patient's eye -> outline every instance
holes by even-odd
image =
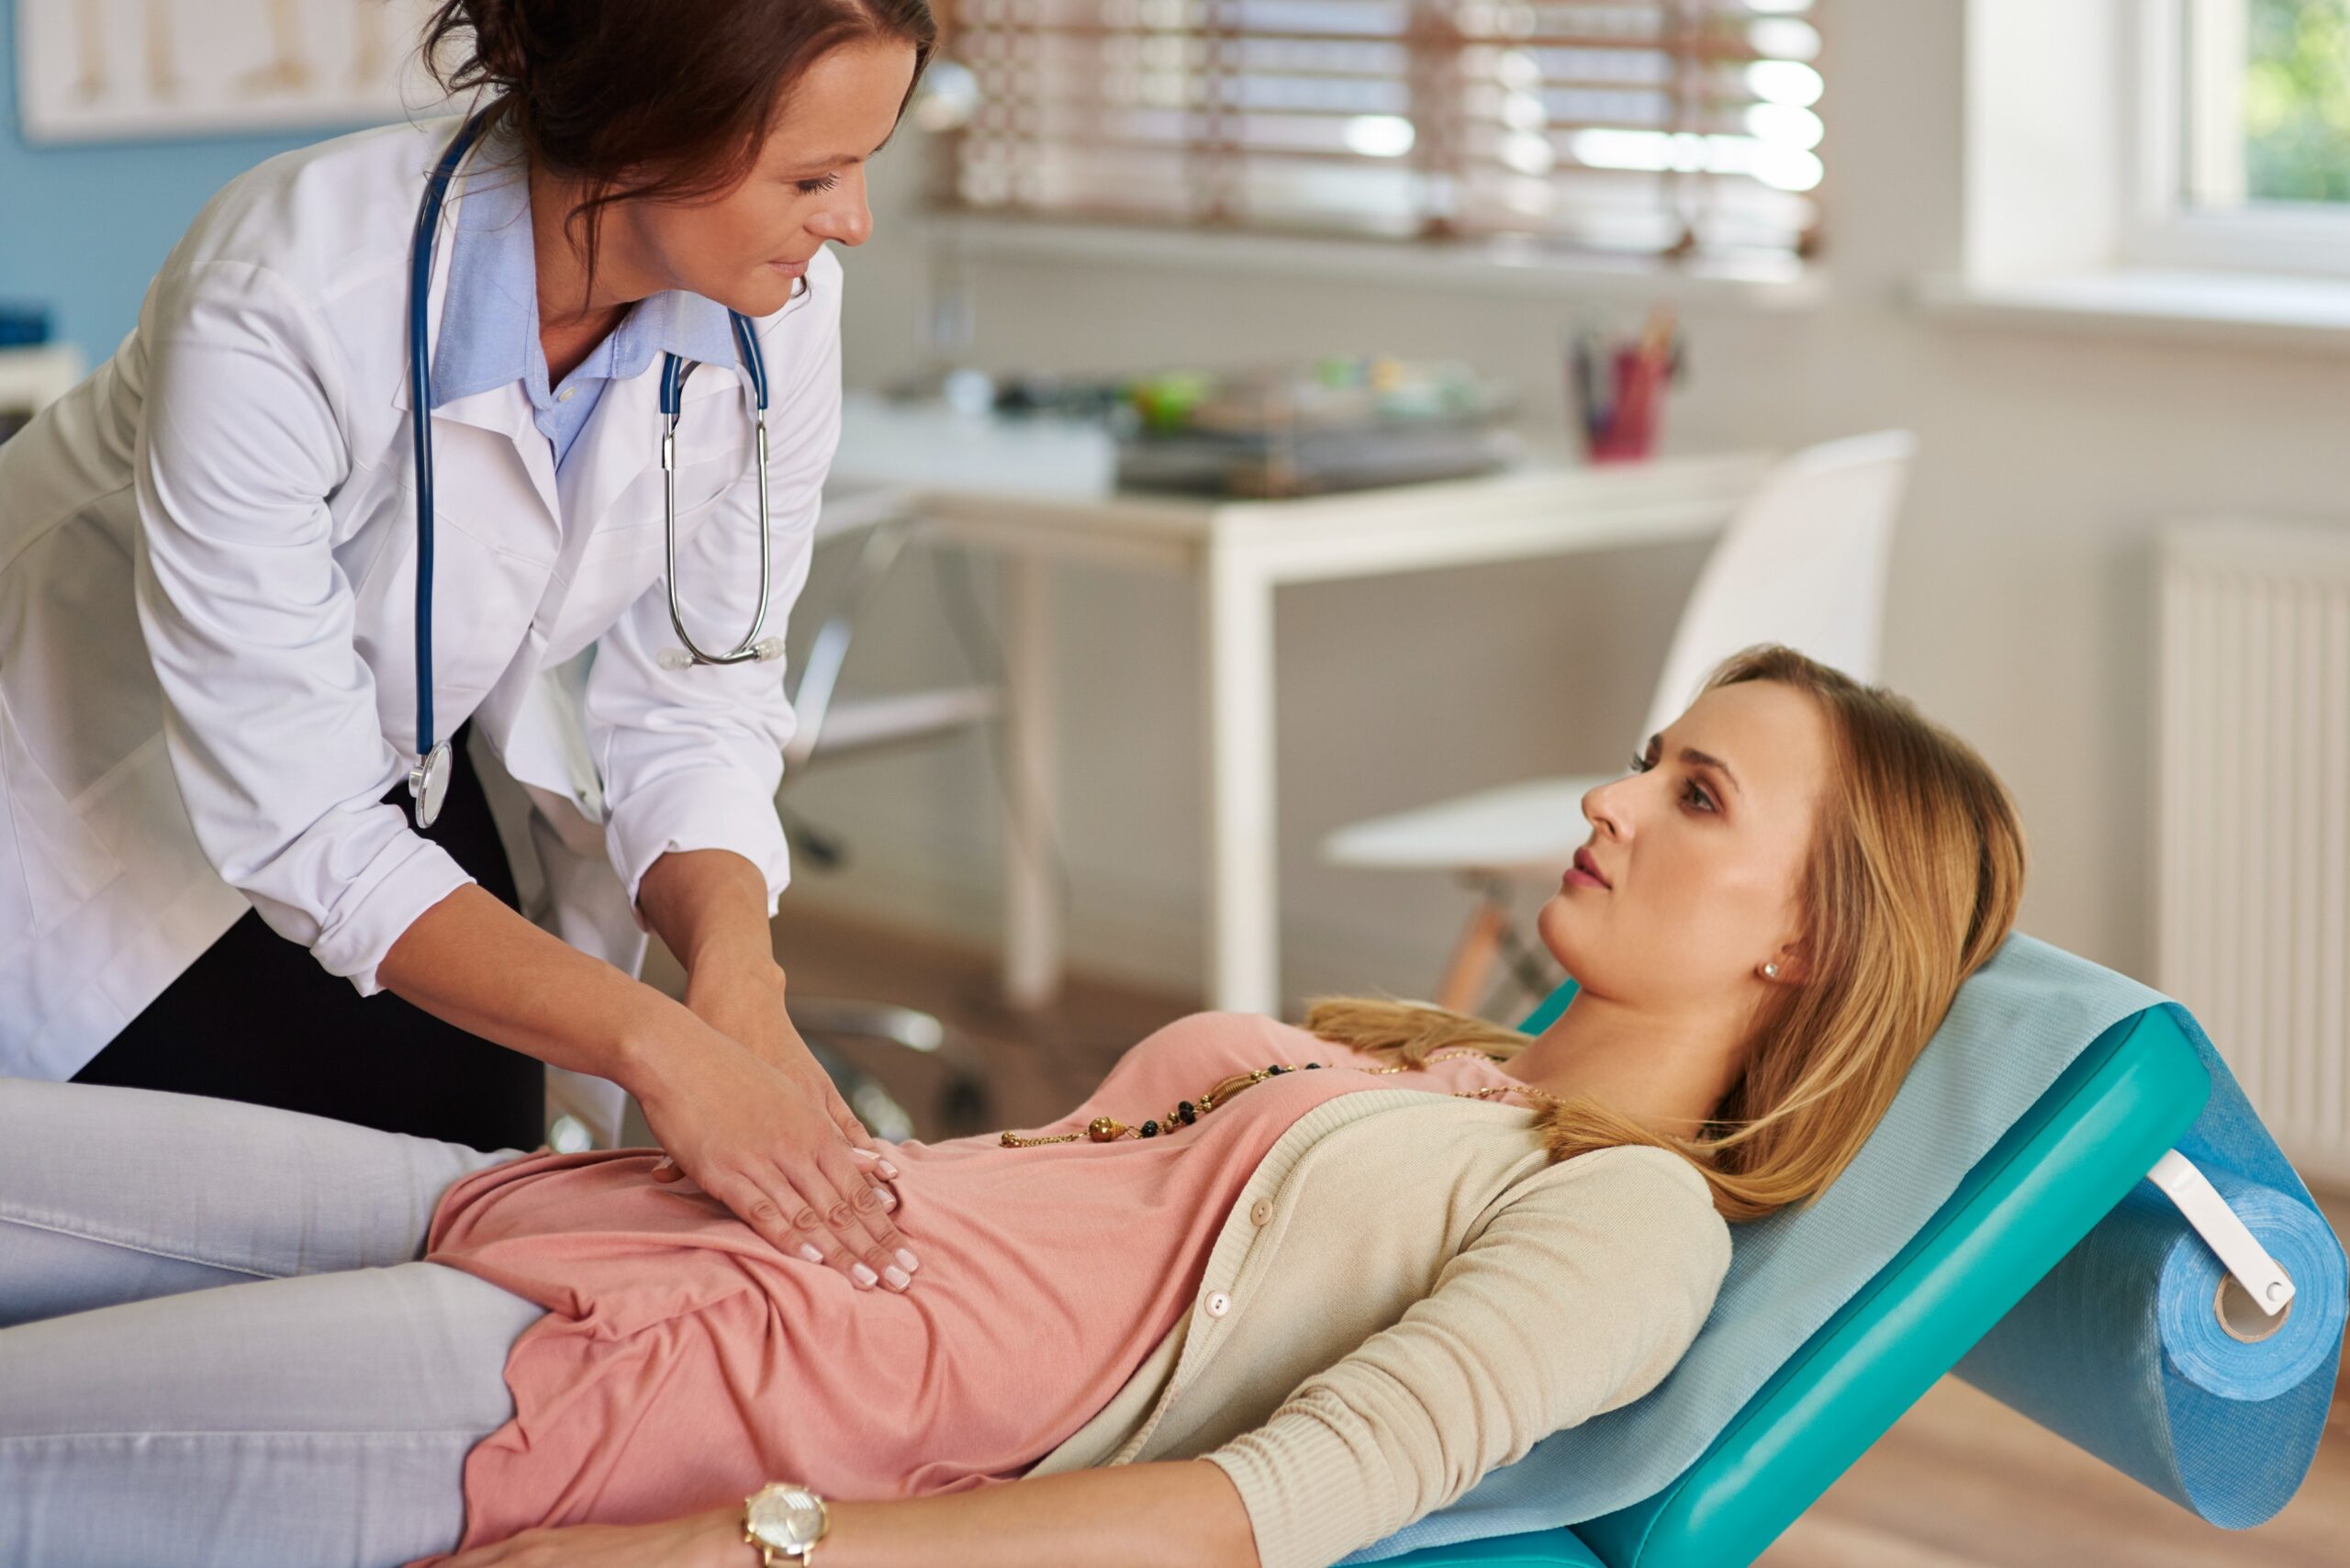
[[[1682,799],[1704,810],[1711,812],[1718,810],[1711,797],[1692,778],[1685,785]],[[1630,770],[1635,773],[1644,773],[1656,765],[1644,755],[1635,753],[1630,759]]]
[[[795,182],[801,192],[811,195],[833,189],[838,183],[838,174],[829,174],[820,178],[812,180],[802,180]]]

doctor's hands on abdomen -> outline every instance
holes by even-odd
[[[676,1009],[666,1038],[653,1043],[636,1092],[648,1126],[678,1169],[782,1253],[838,1269],[861,1288],[907,1289],[919,1262],[890,1217],[890,1197],[873,1169],[883,1164],[868,1148],[871,1141],[784,1017],[778,994],[773,1001],[774,1024],[761,1020],[755,1002],[737,1003],[723,1030],[704,1020],[701,1009]]]

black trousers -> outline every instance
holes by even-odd
[[[534,1148],[544,1141],[544,1068],[541,1061],[463,1031],[386,991],[362,999],[348,980],[326,972],[306,948],[280,936],[251,909],[82,1070],[73,1081],[123,1085],[207,1096],[300,1111],[375,1127],[466,1144],[479,1149]],[[519,904],[513,879],[480,784],[465,756],[466,725],[452,738],[452,773],[443,808],[431,834],[476,881],[511,907]],[[404,778],[385,800],[405,809],[408,801]]]

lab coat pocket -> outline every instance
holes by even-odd
[[[120,863],[40,767],[18,729],[4,691],[0,691],[0,946],[41,937],[121,872]]]
[[[625,558],[643,551],[660,551],[666,544],[664,480],[659,468],[647,469],[622,492],[620,503],[594,532],[583,549],[583,564],[612,557]],[[755,476],[745,457],[738,454],[680,463],[676,475],[676,504],[681,542],[703,512],[741,486],[748,510],[755,507]]]
[[[583,547],[554,636],[555,644],[564,647],[601,635],[642,594],[662,583],[667,567],[659,474],[657,469],[625,492],[622,506],[594,532]],[[711,464],[686,465],[679,469],[677,530],[681,558],[698,530],[729,492]],[[649,507],[650,521],[621,521],[621,516],[642,519]]]

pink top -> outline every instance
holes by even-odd
[[[1278,1063],[1326,1065],[1260,1081],[1171,1136],[1005,1149],[992,1133],[937,1143],[881,1144],[898,1170],[896,1222],[922,1262],[910,1292],[860,1291],[834,1270],[780,1254],[697,1187],[652,1181],[657,1150],[532,1155],[475,1173],[444,1193],[430,1231],[426,1260],[464,1270],[549,1309],[510,1350],[505,1372],[518,1414],[468,1453],[464,1551],[541,1525],[646,1522],[737,1502],[770,1479],[797,1479],[829,1495],[872,1499],[959,1492],[1018,1477],[1103,1408],[1189,1306],[1231,1204],[1273,1144],[1305,1112],[1343,1092],[1384,1088],[1449,1092],[1514,1081],[1483,1057],[1456,1056],[1420,1071],[1369,1076],[1378,1060],[1266,1017],[1210,1012],[1170,1023],[1129,1050],[1084,1104],[1036,1134],[1078,1131],[1101,1114],[1136,1126],[1232,1073]]]

